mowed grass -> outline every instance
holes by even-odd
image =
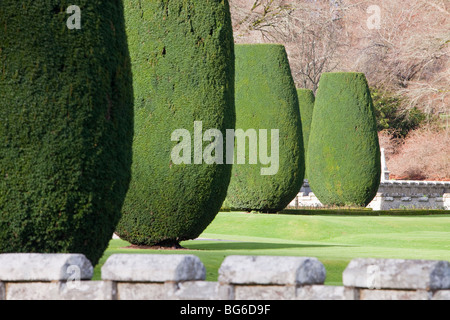
[[[121,240],[112,240],[102,259],[95,269],[94,280],[100,279],[100,269],[102,265],[111,254],[120,253],[163,254],[193,254],[199,257],[207,268],[207,281],[217,281],[218,270],[225,257],[231,255],[259,255],[316,257],[324,264],[327,271],[326,285],[342,285],[342,273],[352,258],[361,257],[412,259],[443,260],[450,261],[450,215],[414,216],[364,216],[342,215],[296,215],[282,214],[274,215],[225,212],[219,214],[198,240],[187,241],[180,243],[188,250],[164,250],[128,249],[129,243]]]

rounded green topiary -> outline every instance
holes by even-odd
[[[77,0],[81,15],[81,29],[69,29],[67,23],[71,15],[65,11],[74,1],[30,1],[2,0],[0,7],[0,252],[71,253],[83,253],[95,265],[106,249],[121,215],[121,208],[128,188],[131,172],[133,124],[133,95],[130,59],[127,46],[122,1]]]
[[[373,105],[365,76],[361,73],[324,73],[319,83],[310,134],[307,163],[310,185],[312,190],[321,202],[326,205],[351,206],[367,206],[375,196],[379,186],[381,172],[380,151]]]
[[[303,182],[304,170],[304,153],[300,115],[297,94],[285,48],[281,45],[265,44],[255,45],[236,45],[236,129],[248,134],[250,138],[246,138],[245,149],[239,146],[240,139],[236,138],[236,154],[245,154],[245,163],[240,165],[236,155],[226,202],[232,209],[239,210],[270,212],[275,212],[284,209],[299,191]],[[261,130],[267,130],[267,144],[265,144]],[[273,158],[270,163],[264,159],[266,154]],[[256,137],[257,142],[252,148],[251,138],[254,142]],[[260,147],[265,145],[265,150]]]
[[[228,2],[221,0],[168,0],[142,1],[126,0],[125,6],[127,29],[133,66],[136,110],[136,131],[134,146],[133,176],[117,232],[120,237],[136,245],[176,245],[181,241],[198,237],[216,216],[226,195],[231,173],[231,164],[216,162],[209,165],[202,156],[202,149],[206,154],[211,141],[201,137],[207,130],[216,129],[223,135],[223,143],[226,144],[226,129],[233,129],[235,124],[234,91],[234,43]],[[179,137],[179,131],[187,132],[188,136]],[[175,161],[174,156],[184,158],[183,162]],[[195,139],[200,133],[200,139]]]
[[[315,100],[314,92],[312,90],[300,88],[301,89],[297,89],[297,93],[299,102],[299,107],[302,126],[302,130],[303,140],[305,159],[307,159],[308,144],[313,113]],[[309,169],[305,168],[305,179],[307,179],[307,173]]]

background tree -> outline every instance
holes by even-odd
[[[410,148],[417,148],[417,154],[428,151],[426,143],[429,130],[435,131],[436,126],[441,128],[441,135],[449,136],[450,102],[450,36],[448,32],[450,17],[450,2],[446,0],[402,0],[396,1],[374,0],[284,0],[230,0],[236,41],[240,43],[280,43],[286,46],[296,86],[315,90],[322,72],[339,71],[364,72],[370,85],[379,95],[378,103],[388,102],[386,106],[378,105],[381,109],[391,109],[393,117],[389,121],[408,126],[424,114],[426,119],[413,128],[423,135],[424,139],[414,139],[414,144]],[[403,135],[400,142],[397,130],[383,133],[382,146],[393,153],[386,153],[388,167],[393,156],[403,152],[400,147],[407,136]],[[424,168],[426,176],[433,176],[440,180],[449,178],[444,165],[438,167],[430,163]],[[437,162],[440,157],[448,157],[448,153],[440,151],[433,162]],[[449,149],[448,139],[441,139],[445,150]],[[386,126],[385,118],[378,118],[380,127]],[[399,177],[396,172],[391,170],[392,177]],[[390,103],[391,98],[400,103]],[[431,152],[426,158],[433,159]],[[384,139],[389,135],[391,139]],[[402,174],[403,179],[408,177]]]
[[[333,71],[337,68],[341,49],[346,46],[346,39],[343,34],[341,19],[342,12],[345,8],[340,1],[293,1],[271,0],[243,1],[231,0],[234,15],[236,38],[247,43],[250,37],[259,42],[283,43],[288,53],[295,83],[299,87],[312,89],[315,93],[321,73]]]

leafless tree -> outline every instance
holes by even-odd
[[[431,1],[417,0],[399,0],[395,1],[378,1],[381,15],[381,23],[379,29],[360,28],[360,46],[353,67],[365,72],[371,83],[395,93],[409,101],[405,108],[416,107],[428,113],[448,113],[450,104],[449,96],[450,80],[450,51],[449,47],[450,41],[449,27],[450,23],[450,14],[447,8],[450,2],[438,0]],[[360,2],[349,15],[360,18],[366,15],[366,9],[373,1],[367,1]]]
[[[388,91],[390,96],[394,95],[401,98],[404,110],[415,107],[431,115],[445,114],[450,116],[450,1],[445,0],[270,0],[229,0],[231,5],[236,43],[257,43],[272,42],[284,44],[288,52],[293,76],[297,86],[315,90],[322,73],[336,70],[365,72],[370,86]],[[450,131],[448,124],[429,123],[425,129],[414,134],[409,142],[408,150],[400,147],[406,142],[392,139],[392,136],[383,136],[380,142],[390,146],[390,152],[395,156],[403,170],[416,170],[404,160],[409,158],[411,163],[419,162],[415,154],[427,160],[419,166],[427,177],[448,178],[448,167],[437,167],[441,160],[436,159],[448,159],[448,142]],[[426,133],[435,126],[447,128],[444,132],[438,130],[433,135]],[[428,148],[430,138],[441,147]],[[424,156],[433,154],[433,157]]]
[[[276,0],[254,0],[250,2],[231,0],[237,34],[243,33],[246,42],[253,36],[257,42],[275,42],[284,44],[288,52],[294,79],[298,87],[309,88],[316,91],[321,73],[335,70],[339,64],[339,55],[346,44],[342,29],[341,17],[345,8],[340,0],[322,0],[316,1],[300,0],[296,1]],[[238,43],[240,38],[238,35]]]
[[[383,0],[231,0],[236,42],[277,42],[285,45],[289,56],[293,75],[297,86],[316,90],[321,73],[335,70],[364,72],[372,86],[382,87],[404,98],[408,103],[405,108],[416,107],[430,114],[449,113],[450,61],[450,35],[448,28],[450,21],[450,2],[446,0],[399,0],[393,1]],[[367,23],[372,15],[367,10],[372,6],[378,7],[380,12],[380,24],[378,28],[369,28]]]

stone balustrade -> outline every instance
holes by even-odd
[[[92,281],[93,269],[89,261],[82,255],[65,254],[0,254],[0,300],[229,300],[411,300],[450,300],[450,262],[444,261],[378,259],[353,259],[343,273],[343,286],[325,286],[326,270],[322,263],[315,258],[303,257],[245,256],[227,256],[219,269],[218,281],[205,281],[207,271],[199,258],[193,255],[119,254],[110,256],[101,269],[101,281]]]

